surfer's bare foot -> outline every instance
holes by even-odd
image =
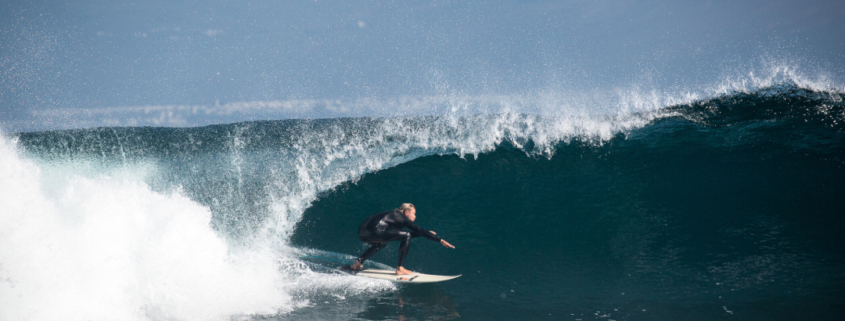
[[[350,269],[356,271],[362,270],[362,264],[360,262],[356,261],[355,263],[350,266]]]
[[[396,275],[409,275],[415,273],[412,271],[408,270],[403,267],[398,267],[396,271]]]

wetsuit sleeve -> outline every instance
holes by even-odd
[[[441,238],[427,230],[423,229],[417,225],[409,219],[405,218],[403,223],[405,227],[406,227],[412,231],[412,237],[423,236],[428,239],[433,241],[440,242]]]

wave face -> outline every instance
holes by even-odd
[[[845,177],[845,97],[840,92],[814,90],[787,84],[650,110],[625,113],[542,116],[516,113],[250,122],[189,128],[107,127],[92,129],[22,133],[0,140],[3,162],[0,201],[9,209],[0,216],[0,302],[4,302],[0,319],[50,319],[199,320],[241,318],[276,319],[378,319],[404,317],[419,319],[546,319],[577,318],[713,320],[739,317],[746,319],[805,319],[834,317],[845,307],[844,213]],[[406,267],[428,273],[465,275],[457,280],[430,287],[406,287],[330,273],[331,264],[314,264],[303,256],[317,256],[347,262],[364,249],[355,235],[358,223],[371,213],[393,208],[402,202],[413,202],[418,207],[418,222],[458,246],[451,251],[420,238],[414,241]],[[372,259],[390,265],[395,262],[396,246],[390,246]]]

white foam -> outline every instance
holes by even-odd
[[[178,193],[162,194],[154,192],[143,182],[107,177],[49,176],[62,181],[46,182],[38,165],[21,157],[14,143],[0,137],[0,203],[5,208],[0,214],[0,320],[206,320],[227,319],[233,315],[278,313],[290,310],[295,303],[285,289],[286,281],[274,252],[258,249],[233,253],[225,241],[210,228],[210,211]]]

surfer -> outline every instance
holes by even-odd
[[[361,241],[370,244],[369,248],[358,258],[354,264],[343,266],[342,270],[359,271],[363,270],[362,263],[385,247],[390,241],[400,241],[398,265],[396,271],[396,275],[408,275],[414,273],[403,267],[410,245],[410,241],[414,237],[423,236],[428,239],[439,242],[446,248],[455,248],[454,246],[437,236],[435,232],[423,229],[414,223],[416,210],[413,204],[405,203],[395,210],[375,214],[366,219],[359,227],[358,234]],[[402,229],[407,227],[411,232]]]

